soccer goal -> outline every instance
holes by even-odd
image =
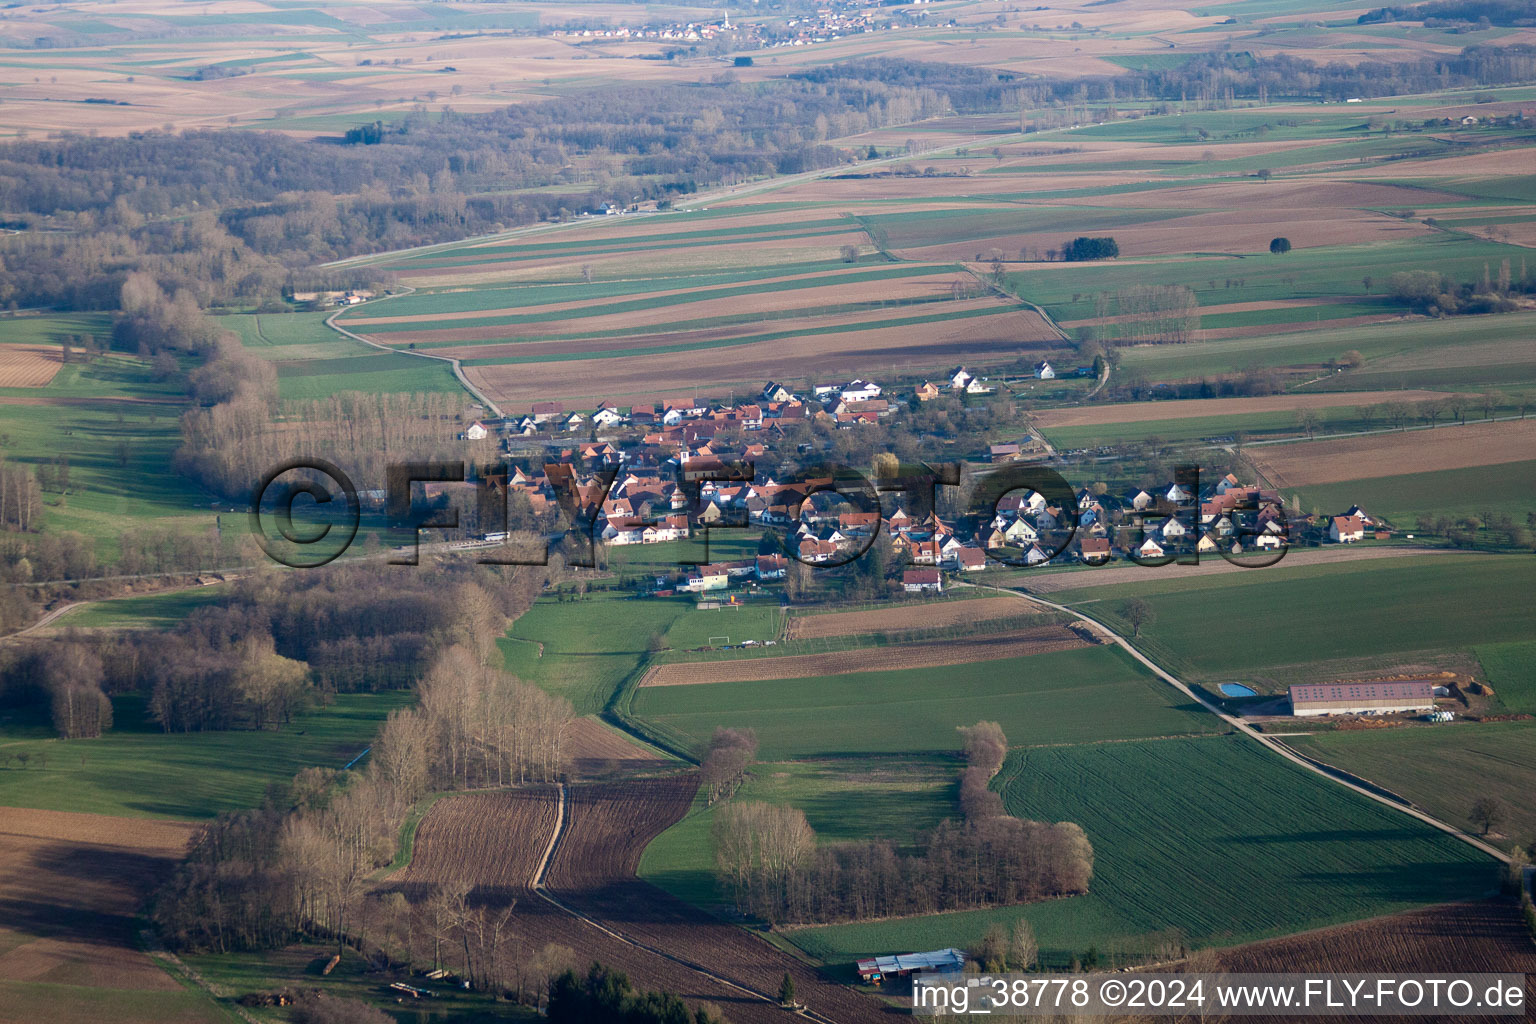
[[[713,647],[718,646],[724,646],[729,644],[730,640],[729,636],[711,636],[708,640],[708,645]]]

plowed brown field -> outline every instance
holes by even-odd
[[[195,828],[193,824],[0,807],[0,951],[0,980],[49,983],[148,991],[177,991],[179,985],[136,946],[136,916],[149,892],[174,868]]]
[[[572,786],[568,807],[569,825],[551,864],[547,884],[562,902],[627,937],[762,993],[775,993],[786,971],[794,977],[798,1000],[817,1012],[841,1023],[887,1019],[881,1004],[842,986],[825,982],[815,971],[780,950],[710,916],[633,876],[641,854],[650,840],[685,814],[693,799],[698,779],[691,777]],[[761,1004],[766,1011],[783,1019],[783,1011]]]
[[[786,635],[787,639],[806,639],[919,629],[942,628],[990,620],[1037,614],[1037,609],[1026,602],[1014,598],[995,597],[867,610],[789,616]]]
[[[574,773],[581,776],[591,776],[618,770],[631,770],[677,764],[631,741],[621,733],[592,717],[582,717],[572,721],[566,732],[566,749]]]
[[[651,668],[640,682],[641,686],[686,685],[817,677],[862,672],[923,668],[1013,658],[1086,646],[1086,641],[1062,625],[1050,625],[1012,632],[1002,636],[979,636],[939,642],[904,644],[816,654],[706,662],[675,663]]]
[[[545,876],[549,892],[562,906],[553,905],[530,889],[531,878],[555,828],[557,790],[553,787],[465,795],[440,799],[422,822],[412,863],[397,884],[404,889],[462,876],[462,871],[489,891],[517,900],[511,925],[518,940],[535,950],[551,944],[570,948],[581,962],[597,961],[627,973],[636,987],[671,990],[692,1006],[707,1001],[720,1007],[733,1024],[780,1024],[786,1016],[777,1006],[723,983],[721,977],[763,993],[775,993],[785,971],[795,976],[798,998],[829,1019],[850,1024],[887,1019],[879,1003],[827,981],[794,958],[696,910],[634,877],[643,848],[691,807],[698,780],[693,775],[666,778],[571,785],[564,827]]]
[[[1536,969],[1536,948],[1514,905],[1501,900],[1433,907],[1229,949],[1218,955],[1223,969],[1234,972],[1298,972],[1405,973],[1441,970],[1453,972],[1526,973],[1526,1014],[1498,1017],[1455,1017],[1459,1021],[1498,1021],[1536,1020],[1536,987],[1531,978]],[[1250,1021],[1296,1021],[1293,1017],[1245,1017]],[[1377,1018],[1372,1020],[1426,1021],[1429,1017]]]
[[[1427,430],[1403,431],[1270,447],[1255,459],[1257,466],[1279,488],[1498,464],[1530,459],[1536,450],[1536,419],[1498,422],[1476,422]]]
[[[432,886],[459,880],[473,881],[477,899],[495,901],[515,897],[531,886],[536,868],[556,824],[558,789],[552,785],[505,791],[463,794],[439,799],[421,822],[416,833],[411,862],[397,880],[400,887],[412,896]]]
[[[0,345],[0,387],[42,387],[52,381],[62,364],[61,349],[53,346],[37,345]]]

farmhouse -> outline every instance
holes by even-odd
[[[915,396],[919,402],[925,402],[935,399],[939,396],[940,392],[937,386],[930,381],[924,381],[915,391]]]
[[[474,441],[483,440],[488,436],[489,432],[488,428],[480,421],[474,421],[466,429],[463,436],[465,440]]]
[[[1404,711],[1432,711],[1434,707],[1433,684],[1429,679],[1386,682],[1347,682],[1323,684],[1291,685],[1290,694],[1293,715],[1300,717],[1342,714],[1379,714]]]
[[[942,581],[938,569],[915,569],[904,571],[902,581],[904,591],[909,593],[934,592],[942,592]]]
[[[1034,376],[1038,379],[1044,380],[1055,379],[1056,373],[1051,364],[1047,360],[1042,360],[1035,365],[1034,370]]]
[[[1351,543],[1362,540],[1364,536],[1365,524],[1359,516],[1334,516],[1330,523],[1328,535],[1330,540],[1337,543]]]

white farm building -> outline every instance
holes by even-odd
[[[1429,679],[1385,682],[1344,682],[1324,684],[1292,685],[1289,691],[1293,714],[1298,717],[1349,714],[1379,714],[1404,711],[1423,712],[1435,710],[1433,684]]]

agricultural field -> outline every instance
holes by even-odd
[[[639,681],[639,687],[665,687],[770,680],[821,678],[855,673],[866,674],[885,671],[903,671],[1026,657],[1088,646],[1086,641],[1064,626],[1050,625],[1024,629],[994,636],[969,637],[928,643],[900,644],[805,655],[773,656],[702,662],[673,662],[653,667]]]
[[[914,847],[924,833],[955,814],[959,764],[952,756],[901,755],[766,762],[755,766],[733,798],[791,805],[803,811],[821,844],[875,839],[888,840],[904,849]],[[700,798],[688,814],[647,845],[638,867],[638,876],[684,900],[714,910],[725,910],[730,899],[716,879],[711,832],[713,810]]]
[[[190,820],[211,818],[218,813],[257,806],[269,784],[287,782],[302,769],[317,765],[339,769],[365,751],[389,712],[415,700],[410,693],[337,694],[328,705],[296,716],[294,721],[278,731],[215,731],[195,733],[166,733],[149,718],[144,698],[127,694],[114,699],[114,728],[97,739],[72,743],[56,740],[45,714],[33,717],[9,711],[0,720],[0,806],[76,811],[139,818]]]
[[[764,379],[829,374],[855,375],[869,365],[924,367],[959,358],[1013,362],[1022,347],[1053,341],[1057,336],[1031,308],[983,292],[973,276],[955,264],[891,265],[871,255],[872,266],[837,262],[840,247],[869,250],[862,228],[852,220],[794,222],[756,212],[734,216],[728,212],[629,217],[620,225],[577,225],[565,242],[481,245],[405,259],[387,266],[419,291],[338,322],[382,344],[458,358],[470,380],[509,410],[552,399],[590,403],[606,398],[626,405],[685,391],[754,393]]]
[[[394,393],[432,392],[463,393],[446,362],[375,350],[325,326],[326,313],[250,314],[219,317],[220,325],[235,332],[250,352],[273,363],[278,377],[279,396],[284,399],[317,399],[341,392]]]
[[[1369,780],[1407,798],[1441,820],[1471,829],[1467,819],[1474,799],[1487,795],[1500,799],[1508,809],[1508,818],[1488,839],[1506,849],[1536,840],[1536,813],[1528,798],[1531,778],[1536,771],[1536,730],[1529,721],[1486,723],[1459,723],[1447,728],[1431,726],[1371,730],[1322,732],[1285,740],[1297,750]]]
[[[106,317],[93,314],[67,314],[0,321],[0,358],[12,348],[12,341],[25,350],[41,349],[60,357],[65,342],[78,349],[69,363],[52,363],[56,372],[32,386],[0,386],[0,449],[11,464],[36,465],[56,458],[68,462],[68,485],[62,494],[57,488],[44,491],[44,521],[48,529],[77,532],[94,540],[99,558],[114,558],[121,532],[144,526],[191,532],[212,529],[217,512],[206,493],[173,470],[171,457],[180,441],[178,419],[187,401],[178,381],[156,380],[147,360],[111,351],[87,363],[78,351],[81,337],[92,336],[104,343],[111,327]]]
[[[1123,368],[1153,381],[1180,380],[1240,372],[1250,367],[1290,368],[1308,382],[1306,392],[1325,390],[1362,391],[1398,389],[1439,389],[1478,390],[1493,387],[1513,390],[1536,383],[1536,342],[1531,341],[1536,313],[1518,313],[1438,319],[1410,319],[1394,323],[1347,327],[1321,325],[1308,332],[1212,340],[1186,345],[1140,345],[1123,350]],[[1327,374],[1325,364],[1353,350],[1366,359],[1363,368]]]
[[[1035,617],[1038,613],[1034,606],[1010,597],[972,597],[889,608],[811,613],[796,611],[789,616],[785,636],[791,640],[807,640],[875,633],[890,633],[908,630],[953,628],[983,622]]]
[[[1226,736],[1104,744],[1083,744],[1014,750],[996,784],[1011,813],[1032,819],[1077,821],[1096,848],[1095,875],[1089,894],[1032,906],[796,931],[795,944],[824,959],[839,960],[900,948],[967,943],[994,921],[1031,920],[1045,962],[1062,965],[1093,945],[1106,957],[1144,954],[1159,935],[1174,930],[1195,945],[1230,945],[1442,901],[1481,897],[1497,884],[1494,861],[1445,835],[1283,761],[1242,737]]]
[[[1519,524],[1536,509],[1536,460],[1524,460],[1487,467],[1456,468],[1371,477],[1339,483],[1307,484],[1287,490],[1299,495],[1303,509],[1343,510],[1357,503],[1374,516],[1411,532],[1421,515],[1486,518],[1505,513]]]
[[[771,760],[830,755],[951,752],[957,748],[956,727],[995,718],[1015,746],[1199,733],[1218,729],[1218,722],[1194,708],[1171,702],[1172,692],[1116,647],[1104,646],[1037,654],[1028,657],[950,665],[939,675],[922,668],[795,679],[725,682],[704,686],[647,686],[634,690],[628,713],[684,749],[699,749],[717,726],[752,727],[758,735],[761,758]]]
[[[643,849],[656,834],[681,818],[693,802],[697,779],[689,776],[570,786],[565,812],[568,818],[548,864],[546,880],[557,907],[526,888],[554,833],[556,792],[552,787],[446,798],[435,803],[422,822],[411,867],[382,885],[407,891],[464,874],[503,880],[487,899],[516,898],[520,940],[534,952],[553,942],[667,988],[691,1003],[708,999],[745,1024],[769,1024],[783,1017],[777,1006],[700,974],[697,966],[761,994],[775,992],[785,970],[791,972],[805,997],[853,1024],[878,1018],[879,1003],[824,981],[801,962],[735,928],[708,916],[634,877]],[[578,919],[572,910],[600,924],[606,932]]]
[[[1292,682],[1316,681],[1354,672],[1379,671],[1451,657],[1470,659],[1474,645],[1526,639],[1530,624],[1523,598],[1536,576],[1529,559],[1518,555],[1437,554],[1419,557],[1353,558],[1345,561],[1212,574],[1192,574],[1160,579],[1159,570],[1136,568],[1145,578],[1108,586],[1056,591],[1049,598],[1084,612],[1129,637],[1134,632],[1122,616],[1124,601],[1141,597],[1153,608],[1155,620],[1143,626],[1137,645],[1170,671],[1201,681],[1246,680],[1267,691]],[[1284,629],[1271,628],[1278,615],[1284,618]]]
[[[1536,419],[1499,422],[1469,422],[1440,430],[1386,432],[1350,438],[1317,440],[1303,444],[1276,446],[1253,452],[1260,472],[1277,487],[1286,490],[1308,484],[1321,484],[1479,467],[1491,477],[1498,477],[1501,464],[1525,462],[1536,448]]]
[[[197,1024],[225,1019],[208,1000],[184,988],[141,948],[137,933],[137,912],[142,901],[173,868],[192,833],[192,826],[183,822],[134,820],[90,814],[5,807],[0,835],[0,904],[7,908],[0,929],[0,1020],[9,1024],[48,1019],[93,1006],[115,1020],[141,1021],[162,1020]]]
[[[1531,974],[1536,964],[1529,933],[1512,902],[1499,900],[1448,904],[1235,948],[1219,953],[1221,968],[1229,972],[1314,971],[1368,971],[1386,973],[1412,971],[1427,963],[1456,964],[1459,970]],[[1527,981],[1527,1002],[1532,993]]]

